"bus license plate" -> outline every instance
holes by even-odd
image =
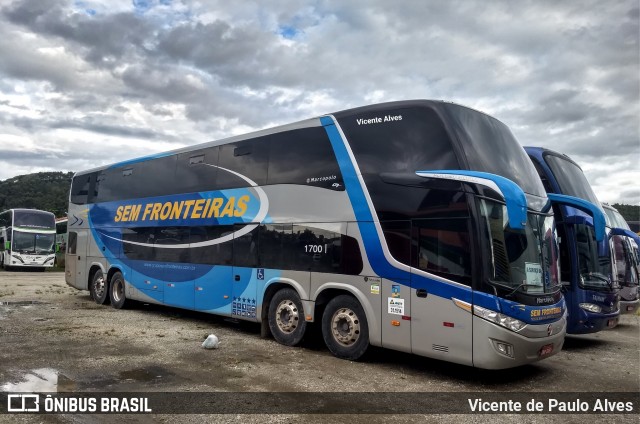
[[[607,321],[607,326],[608,328],[612,328],[616,326],[617,324],[617,319],[611,319]]]
[[[543,356],[551,354],[553,350],[553,344],[547,344],[549,345],[545,345],[540,349],[539,354],[539,356]]]
[[[627,306],[627,311],[632,311],[634,308],[634,306],[630,305],[631,306]]]

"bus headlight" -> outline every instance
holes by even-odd
[[[587,311],[595,313],[600,313],[603,311],[602,310],[601,306],[589,303],[581,303],[580,302],[579,307]]]
[[[517,332],[526,326],[526,323],[519,320],[497,312],[484,308],[474,305],[474,315],[478,316],[489,321],[504,327],[512,331]]]
[[[14,254],[10,255],[15,259],[16,259],[20,261],[20,263],[24,263],[23,259],[18,255]]]

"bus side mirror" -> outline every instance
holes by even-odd
[[[548,197],[552,203],[566,205],[583,211],[589,214],[593,217],[596,241],[600,242],[605,239],[606,227],[606,219],[604,213],[600,207],[592,203],[576,197],[552,193],[548,193]]]
[[[640,248],[640,236],[639,236],[631,231],[626,229],[620,228],[612,228],[610,234],[611,235],[625,236],[633,239]]]

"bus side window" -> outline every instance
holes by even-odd
[[[77,233],[73,231],[70,231],[68,235],[67,252],[69,254],[76,254],[77,242]]]
[[[337,190],[344,190],[344,185],[337,160],[329,139],[324,128],[305,128],[271,135],[267,184],[290,184],[309,185]],[[292,164],[300,164],[293,167]]]
[[[155,232],[154,257],[154,261],[165,262],[174,262],[185,263],[189,262],[190,249],[184,248],[175,249],[158,247],[164,245],[187,244],[189,243],[189,227],[157,227]]]
[[[290,256],[287,252],[287,246],[291,245],[292,235],[292,224],[266,224],[260,226],[259,243],[260,247],[259,256],[259,262],[261,267],[276,269],[292,269],[289,260]]]
[[[88,203],[88,199],[91,177],[93,176],[95,179],[95,174],[88,174],[75,177],[72,182],[70,199],[71,203],[76,204],[82,205]]]
[[[395,259],[404,264],[410,265],[411,245],[411,222],[407,220],[405,221],[391,221],[381,222],[383,233],[388,247],[391,254]]]
[[[140,260],[153,260],[154,256],[155,230],[153,227],[139,227],[135,228],[126,228],[122,230],[123,244],[122,246],[124,255],[129,259]],[[128,242],[142,243],[138,244],[127,243]]]
[[[225,189],[243,187],[247,187],[251,185],[244,179],[228,171],[232,171],[240,174],[258,185],[265,185],[267,180],[267,175],[269,148],[269,136],[265,136],[220,146],[219,159],[219,166],[216,185],[217,189]]]
[[[437,218],[435,219],[421,219],[413,221],[412,231],[413,247],[412,258],[413,266],[421,270],[470,285],[472,272],[471,265],[471,241],[469,235],[469,220],[465,218]]]
[[[176,169],[176,183],[180,184],[182,192],[203,192],[212,191],[216,189],[217,176],[219,171],[217,167],[218,164],[219,146],[178,154]]]
[[[239,267],[258,267],[258,247],[259,249],[258,240],[259,242],[258,233],[259,233],[258,228],[256,228],[247,234],[234,238],[233,243],[233,265]],[[236,233],[242,227],[237,225],[235,228]]]
[[[231,265],[232,261],[232,252],[233,244],[232,240],[221,243],[217,243],[212,245],[205,243],[227,236],[233,232],[233,226],[201,226],[197,227],[191,227],[190,239],[191,247],[191,263],[214,265]]]

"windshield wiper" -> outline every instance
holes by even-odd
[[[505,296],[505,297],[509,297],[516,293],[519,290],[524,287],[526,288],[529,287],[533,287],[543,289],[543,287],[539,285],[523,283],[521,283],[521,284],[514,288],[513,291],[512,291]],[[525,291],[523,292],[529,294],[527,293],[529,292]],[[544,292],[544,290],[541,291]]]
[[[599,273],[593,272],[588,272],[590,273],[586,273],[580,274],[584,284],[586,282],[585,280],[585,276],[589,278],[590,279],[592,278],[599,281],[606,283],[609,288],[613,290],[613,282],[608,278],[604,276]]]
[[[546,294],[543,287],[539,285],[534,284],[522,283],[517,286],[514,288],[511,286],[494,281],[489,281],[494,285],[499,286],[505,289],[510,290],[512,291],[505,295],[505,297],[510,297],[523,287],[532,287],[542,289],[541,295],[542,294]],[[529,294],[529,293],[525,291],[524,293]]]

